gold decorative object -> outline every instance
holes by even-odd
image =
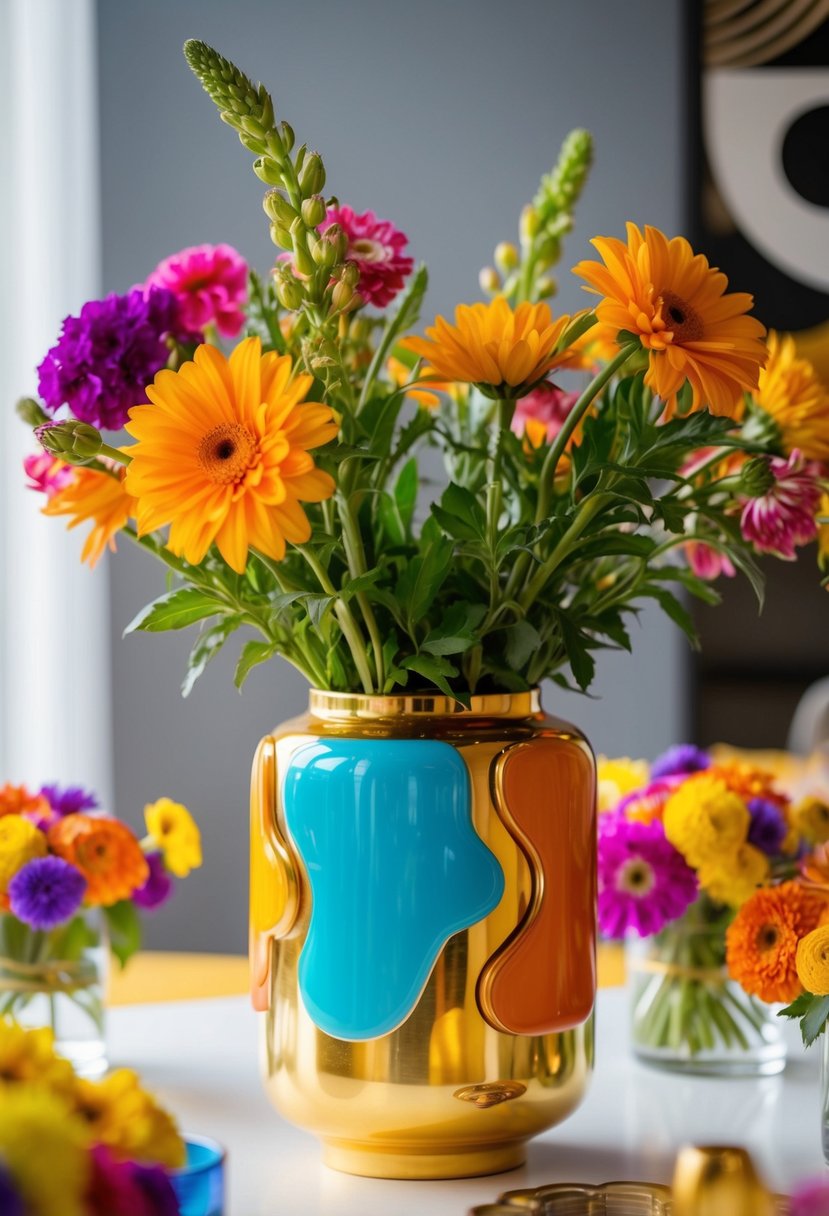
[[[252,784],[251,953],[253,1002],[264,1014],[266,1088],[283,1116],[322,1138],[326,1164],[346,1172],[394,1178],[458,1177],[499,1172],[522,1164],[527,1139],[563,1120],[582,1100],[593,1059],[592,1009],[595,990],[595,777],[591,751],[575,729],[542,713],[537,692],[474,697],[469,711],[441,696],[367,696],[312,692],[309,712],[261,741]],[[426,950],[421,942],[422,922],[432,916],[437,927]],[[454,909],[454,920],[441,920],[443,905]],[[403,984],[412,968],[419,978]]]

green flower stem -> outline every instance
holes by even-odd
[[[280,653],[289,662],[308,680],[312,687],[323,687],[326,682],[326,676],[324,670],[319,664],[316,656],[309,645],[301,641],[297,635],[292,636],[292,644],[297,650],[299,657],[292,656],[289,649],[276,641],[270,631],[255,616],[249,621],[270,641],[274,641],[279,647]],[[281,592],[289,592],[295,588],[287,583],[277,562],[258,550],[252,549],[262,564],[270,572]]]
[[[343,530],[343,540],[350,573],[353,579],[366,573],[367,567],[361,534],[348,497],[342,493],[337,496],[337,505]],[[366,625],[373,651],[377,689],[382,689],[385,682],[385,676],[382,639],[373,608],[365,593],[359,591],[355,597]]]
[[[526,613],[543,590],[551,575],[573,548],[589,524],[615,498],[612,494],[596,490],[582,502],[574,520],[550,555],[540,566],[518,599],[521,609]]]
[[[104,456],[122,465],[126,466],[131,463],[132,457],[128,454],[103,442],[98,455]]]
[[[312,550],[304,546],[297,547],[315,574],[323,590],[335,599],[334,610],[353,659],[365,693],[369,695],[374,691],[371,672],[366,659],[365,646],[359,627],[347,603],[338,594],[327,573]]]

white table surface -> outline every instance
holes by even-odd
[[[819,1141],[818,1047],[805,1054],[794,1039],[789,1065],[783,1077],[732,1081],[678,1077],[646,1068],[634,1062],[627,1047],[627,995],[620,989],[599,993],[596,1073],[585,1102],[568,1121],[530,1143],[527,1165],[510,1173],[469,1180],[412,1183],[360,1179],[323,1168],[316,1140],[282,1121],[267,1101],[259,1082],[257,1017],[243,997],[116,1008],[111,1011],[109,1031],[111,1064],[133,1066],[179,1117],[183,1129],[216,1137],[229,1152],[227,1216],[302,1216],[320,1213],[356,1216],[463,1216],[472,1205],[491,1201],[506,1190],[558,1181],[604,1182],[629,1178],[668,1182],[677,1149],[685,1142],[743,1144],[752,1152],[771,1186],[779,1190],[825,1171]]]

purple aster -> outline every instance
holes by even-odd
[[[70,919],[81,905],[87,884],[85,877],[79,870],[63,859],[56,856],[46,856],[31,860],[16,873],[9,884],[8,891],[10,909],[14,916],[36,930],[50,930]]]
[[[45,797],[55,815],[60,817],[79,812],[96,809],[100,805],[97,797],[94,793],[79,786],[68,786],[61,789],[55,782],[42,786],[39,792],[41,796]]]
[[[751,818],[748,834],[748,842],[770,857],[778,854],[788,831],[787,825],[778,806],[769,800],[757,797],[750,799],[747,803]]]
[[[795,1189],[791,1199],[790,1216],[829,1216],[829,1182],[822,1179],[816,1180],[802,1184]]]
[[[619,815],[610,817],[615,821],[600,830],[598,848],[598,874],[599,884],[598,907],[600,929],[605,936],[622,939],[630,929],[644,937],[658,933],[667,923],[681,917],[698,895],[697,876],[678,851],[666,840],[661,822],[645,823],[627,821]],[[601,816],[600,824],[609,817]]]
[[[177,300],[170,290],[152,287],[146,292],[138,287],[123,295],[109,295],[104,300],[86,302],[79,316],[65,318],[58,342],[47,354],[39,367],[39,390],[47,410],[53,414],[66,403],[76,419],[104,429],[119,430],[127,420],[129,408],[147,402],[145,388],[166,364],[170,353],[165,338],[170,333],[180,337]]]
[[[15,1186],[13,1180],[4,1165],[0,1161],[0,1213],[4,1216],[25,1216],[25,1209],[23,1200]]]
[[[131,899],[139,906],[148,910],[156,908],[165,903],[172,893],[174,884],[164,865],[162,852],[151,852],[146,857],[149,867],[149,876],[144,886],[133,892]]]
[[[707,753],[703,750],[691,744],[678,744],[669,748],[654,761],[651,767],[651,775],[653,779],[675,775],[685,775],[705,770],[711,766],[711,760]]]

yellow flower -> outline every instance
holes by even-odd
[[[694,251],[684,238],[669,239],[656,228],[646,227],[643,234],[635,224],[627,224],[627,243],[603,236],[592,240],[603,262],[581,261],[573,272],[588,281],[588,289],[603,297],[597,307],[598,327],[590,332],[598,339],[616,343],[620,330],[635,334],[649,355],[645,383],[671,406],[686,380],[691,386],[695,410],[708,406],[713,414],[740,416],[743,392],[757,387],[759,369],[765,360],[764,327],[755,319],[746,315],[754,301],[745,293],[726,293],[728,279]]]
[[[449,391],[450,384],[430,380],[428,387],[411,387],[406,389],[405,395],[427,410],[439,407],[440,399],[434,390]],[[386,363],[387,371],[393,384],[399,388],[409,384],[412,380],[413,370],[395,356],[391,356]]]
[[[829,995],[829,924],[823,924],[801,939],[797,946],[796,963],[797,974],[805,990],[814,995]]]
[[[64,1098],[40,1085],[0,1085],[0,1156],[24,1202],[26,1216],[82,1216],[86,1213],[85,1194],[90,1168],[90,1131]]]
[[[818,547],[820,564],[823,568],[829,561],[829,494],[824,493],[821,498],[818,514]]]
[[[426,331],[427,338],[409,337],[406,346],[427,361],[426,376],[434,375],[440,379],[475,384],[486,390],[496,390],[498,395],[517,397],[542,378],[549,369],[565,361],[565,352],[558,352],[557,348],[570,322],[570,316],[564,315],[554,320],[547,303],[521,303],[514,312],[502,296],[487,304],[460,305],[456,308],[454,326],[440,315]]]
[[[600,755],[597,760],[598,806],[600,814],[613,809],[622,798],[647,784],[649,777],[649,766],[647,760],[634,760],[627,757],[615,759]]]
[[[45,835],[32,823],[21,815],[12,814],[0,817],[0,894],[5,893],[12,878],[31,859],[45,856],[48,850]]]
[[[750,813],[743,799],[729,789],[723,780],[703,772],[689,778],[671,795],[665,806],[663,821],[666,837],[682,854],[691,867],[699,868],[724,856],[732,856],[745,843],[750,823]]]
[[[52,1031],[46,1028],[25,1029],[14,1021],[4,1018],[0,1022],[0,1083],[20,1082],[27,1084],[41,1082],[56,1090],[71,1091],[73,1072],[69,1062],[55,1053],[53,1045],[54,1039]]]
[[[151,404],[133,407],[126,430],[138,441],[133,447],[125,485],[137,501],[138,532],[142,535],[171,523],[168,548],[194,565],[201,562],[214,540],[226,563],[239,574],[244,572],[250,545],[276,560],[284,558],[287,542],[302,544],[310,538],[311,528],[300,502],[319,502],[333,495],[335,484],[330,474],[317,469],[309,451],[336,437],[338,426],[333,411],[326,405],[302,401],[314,379],[309,375],[292,375],[292,358],[271,352],[263,355],[259,338],[245,338],[227,358],[209,343],[198,346],[192,362],[185,362],[177,372],[162,369],[146,392]]]
[[[198,868],[202,863],[201,839],[199,829],[186,807],[167,798],[162,798],[145,807],[145,821],[148,832],[154,844],[162,850],[167,868],[178,877],[186,877],[192,869]]]
[[[829,805],[816,797],[810,796],[803,799],[792,807],[790,813],[790,819],[792,826],[809,844],[817,845],[829,842]]]
[[[780,429],[782,445],[787,454],[797,448],[806,459],[829,461],[829,395],[820,380],[813,366],[807,359],[798,357],[794,340],[791,335],[779,335],[772,331],[767,339],[768,357],[765,368],[760,372],[758,387],[753,396],[758,405],[775,420]]]
[[[741,845],[735,853],[715,854],[700,866],[698,875],[701,886],[713,901],[733,907],[741,907],[769,877],[770,867],[768,859],[761,851],[748,843]]]
[[[118,1156],[173,1168],[183,1165],[185,1155],[183,1142],[178,1132],[175,1121],[141,1086],[137,1074],[130,1069],[117,1069],[100,1081],[77,1080],[75,1090],[75,1109],[83,1118],[93,1140],[113,1150]]]
[[[74,468],[72,482],[53,495],[41,512],[49,516],[70,516],[69,530],[91,520],[93,524],[82,549],[81,559],[94,568],[106,548],[115,551],[115,537],[135,513],[135,503],[126,491],[124,485],[125,472],[121,468],[111,475],[88,467]]]

